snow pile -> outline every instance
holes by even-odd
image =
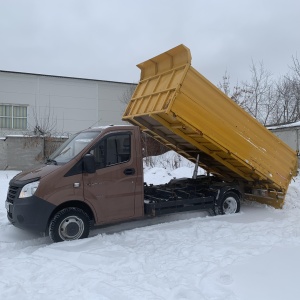
[[[300,252],[300,177],[291,183],[284,208],[280,210],[256,203],[242,203],[241,213],[233,215],[210,217],[204,212],[183,213],[135,222],[111,226],[94,230],[88,239],[70,242],[51,244],[48,237],[41,237],[15,228],[7,222],[4,204],[9,180],[16,172],[3,170],[0,174],[0,186],[2,193],[0,199],[0,298],[7,300],[72,299],[79,298],[83,300],[88,299],[114,300],[123,299],[138,300],[143,299],[160,300],[164,299],[173,300],[185,299],[192,300],[206,299],[223,300],[278,300],[299,298]],[[148,169],[149,178],[164,182],[168,176],[180,176],[180,170],[174,170],[166,166]],[[189,167],[181,165],[182,170]]]
[[[173,151],[169,151],[161,155],[148,157],[143,159],[144,163],[144,181],[150,184],[164,184],[175,178],[192,178],[194,170],[194,164],[185,158]],[[205,174],[205,170],[198,168],[198,175]]]
[[[154,167],[158,167],[170,170],[173,170],[182,167],[194,167],[194,164],[190,161],[173,151],[169,151],[161,155],[145,157],[143,160],[145,169],[149,169]]]
[[[292,184],[289,187],[287,194],[286,200],[284,205],[284,209],[287,210],[294,211],[294,209],[300,210],[300,188],[300,176],[298,176],[292,180]]]

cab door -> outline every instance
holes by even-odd
[[[84,198],[93,205],[97,213],[97,219],[96,223],[107,223],[122,220],[129,219],[135,216],[135,193],[137,178],[136,166],[136,161],[133,157],[132,140],[132,135],[130,131],[126,132],[111,133],[101,139],[89,152],[95,156],[96,164],[96,172],[93,174],[83,174],[84,186]]]

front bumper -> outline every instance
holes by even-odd
[[[16,198],[12,201],[8,198],[5,204],[7,211],[7,216],[9,221],[15,226],[19,228],[24,229],[30,230],[38,232],[46,232],[48,224],[48,220],[56,206],[42,199],[35,196],[25,198]]]

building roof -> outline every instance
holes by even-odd
[[[267,128],[271,130],[276,129],[287,128],[296,127],[300,127],[300,121],[296,121],[298,122],[283,124],[279,125],[267,126]]]
[[[6,73],[21,74],[28,75],[41,76],[57,78],[72,79],[85,80],[90,81],[94,81],[111,83],[126,84],[137,85],[136,83],[122,82],[115,81],[103,80],[88,78],[72,77],[56,75],[41,74],[37,73],[33,73],[21,72],[4,70],[0,70],[0,73]]]

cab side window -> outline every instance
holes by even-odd
[[[96,168],[98,169],[103,168],[122,163],[129,161],[131,156],[131,134],[127,133],[118,134],[110,135],[101,140],[90,152],[95,156],[96,162]]]

